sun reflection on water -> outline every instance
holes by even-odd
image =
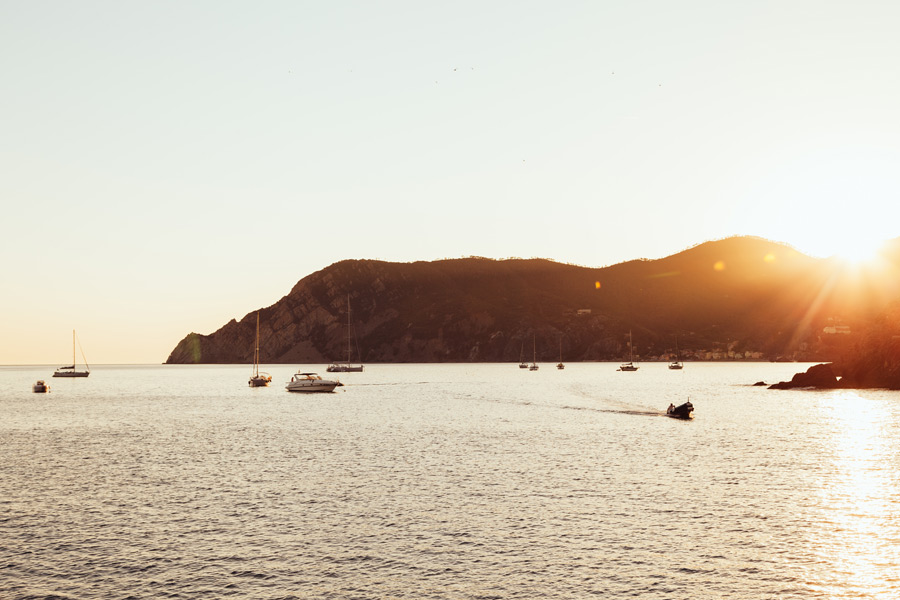
[[[892,420],[889,407],[877,398],[854,391],[837,391],[821,398],[818,408],[821,421],[822,464],[811,484],[806,525],[802,527],[807,546],[799,558],[810,572],[805,580],[819,582],[812,590],[830,597],[879,598],[896,585],[896,579],[885,574],[893,572],[889,565],[900,566],[894,511],[897,505],[895,473],[893,467],[895,443],[888,428]]]

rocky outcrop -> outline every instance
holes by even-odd
[[[314,363],[348,359],[347,304],[352,308],[352,360],[367,362],[440,362],[517,360],[524,345],[531,346],[533,335],[540,345],[538,360],[558,358],[560,338],[568,360],[599,359],[607,352],[618,355],[619,344],[604,327],[605,317],[576,314],[588,299],[556,297],[560,284],[575,275],[589,291],[593,270],[545,261],[492,261],[481,258],[431,263],[398,264],[364,260],[340,262],[299,281],[290,293],[272,306],[260,309],[260,354],[264,363]],[[171,353],[166,363],[239,363],[252,361],[257,316],[254,311],[239,321],[233,320],[211,335],[188,334]]]
[[[820,364],[810,367],[806,372],[795,374],[790,382],[780,382],[772,385],[767,389],[781,389],[806,388],[829,389],[841,387],[839,381],[830,364]]]

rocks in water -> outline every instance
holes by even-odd
[[[754,382],[753,386],[767,386],[766,382],[762,381],[759,381],[755,383]]]
[[[824,389],[833,389],[839,387],[838,379],[833,370],[831,364],[819,364],[811,367],[804,373],[796,373],[789,382],[780,382],[772,385],[767,389],[819,388]]]

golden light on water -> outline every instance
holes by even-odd
[[[890,464],[888,432],[883,428],[889,421],[885,406],[877,399],[860,396],[856,391],[838,391],[821,400],[819,417],[826,423],[827,434],[822,440],[822,462],[819,480],[811,483],[816,492],[812,499],[812,513],[806,516],[810,522],[809,552],[817,558],[809,567],[815,574],[811,579],[832,584],[820,591],[830,594],[846,593],[850,588],[878,598],[878,589],[889,589],[892,584],[884,575],[884,564],[896,564],[900,557],[896,541],[883,536],[893,518],[891,503],[894,497],[893,473],[883,465]]]

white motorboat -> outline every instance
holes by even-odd
[[[293,392],[330,392],[336,387],[344,385],[336,380],[328,380],[324,379],[316,373],[308,372],[299,372],[292,376],[291,381],[286,384],[286,390]]]

